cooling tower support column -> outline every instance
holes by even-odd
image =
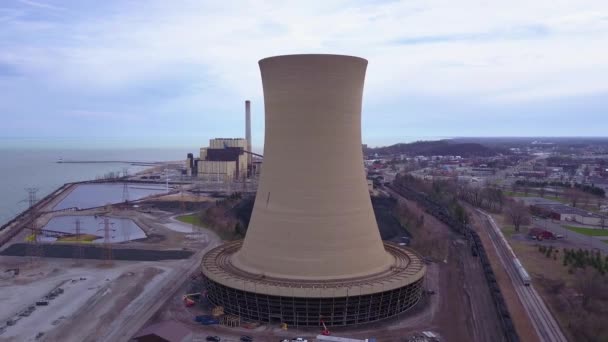
[[[202,267],[208,298],[214,304],[223,306],[226,312],[240,315],[248,319],[270,322],[277,319],[292,325],[319,325],[321,317],[330,326],[360,324],[394,316],[412,307],[420,297],[425,268],[419,256],[412,250],[382,242],[372,208],[364,172],[361,145],[361,117],[362,99],[367,60],[358,57],[331,55],[292,55],[266,58],[259,62],[264,92],[265,122],[264,164],[252,214],[245,239],[214,248],[203,257]]]

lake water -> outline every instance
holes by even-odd
[[[124,184],[80,184],[52,209],[59,210],[71,208],[84,209],[99,207],[109,204],[116,204],[124,201],[123,196],[124,188]],[[132,184],[127,184],[127,201],[133,201],[145,197],[166,192],[166,187],[158,185]]]
[[[0,146],[0,226],[27,208],[28,204],[27,200],[28,196],[26,188],[33,187],[38,188],[37,198],[42,198],[65,183],[95,179],[111,172],[122,172],[125,166],[130,174],[140,171],[146,168],[123,163],[81,164],[57,163],[60,157],[66,160],[75,160],[152,161],[171,161],[185,159],[186,153],[194,151],[194,148],[170,149],[121,149],[107,150],[95,149],[37,148],[8,148]],[[122,199],[122,187],[119,193]]]
[[[105,217],[99,216],[76,215],[74,216],[61,216],[52,218],[44,227],[43,229],[69,233],[75,233],[77,218],[80,222],[80,228],[81,234],[87,234],[99,236],[99,238],[92,243],[101,243],[105,242],[104,237],[104,221]],[[132,220],[123,218],[112,218],[108,218],[109,224],[109,242],[114,243],[145,238],[146,236],[143,230],[136,224]],[[57,240],[53,237],[40,236],[39,241],[50,242]]]

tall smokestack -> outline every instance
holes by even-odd
[[[246,99],[245,103],[246,119],[246,130],[247,150],[252,153],[251,129],[251,116],[250,101]],[[248,166],[251,166],[252,162],[252,156],[249,152],[247,155],[247,162]]]

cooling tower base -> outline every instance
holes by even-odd
[[[291,326],[319,326],[322,319],[327,326],[343,326],[363,324],[389,318],[404,312],[413,307],[421,298],[425,267],[420,256],[411,250],[385,242],[385,248],[395,259],[393,267],[386,272],[362,278],[334,281],[307,281],[271,278],[244,272],[231,265],[230,256],[240,248],[242,242],[238,241],[225,244],[210,251],[203,257],[202,268],[205,279],[205,288],[209,301],[217,306],[222,306],[227,314],[237,315],[246,320],[275,323],[286,323]]]

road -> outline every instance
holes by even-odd
[[[515,255],[502,234],[498,226],[490,215],[480,210],[477,210],[486,218],[487,222],[484,226],[491,238],[492,244],[496,251],[501,263],[507,272],[518,296],[537,332],[541,341],[554,342],[566,342],[567,340],[558,324],[542,299],[532,285],[524,286],[515,267],[514,262]]]
[[[209,243],[206,248],[200,251],[194,255],[178,268],[174,269],[171,275],[164,278],[162,282],[156,286],[145,296],[140,296],[124,310],[118,314],[107,334],[98,340],[110,342],[119,341],[127,341],[141,329],[152,317],[171,297],[175,295],[185,282],[190,279],[190,275],[194,273],[200,268],[200,264],[202,257],[206,251],[218,245],[220,242],[219,238],[212,232],[207,233]]]
[[[589,236],[575,232],[561,226],[561,224],[555,223],[553,221],[544,219],[539,219],[534,221],[540,226],[555,234],[559,234],[564,236],[566,240],[567,240],[580,246],[577,247],[600,250],[604,253],[608,254],[608,243],[602,242],[602,240]],[[571,223],[572,225],[576,225],[576,223]]]

